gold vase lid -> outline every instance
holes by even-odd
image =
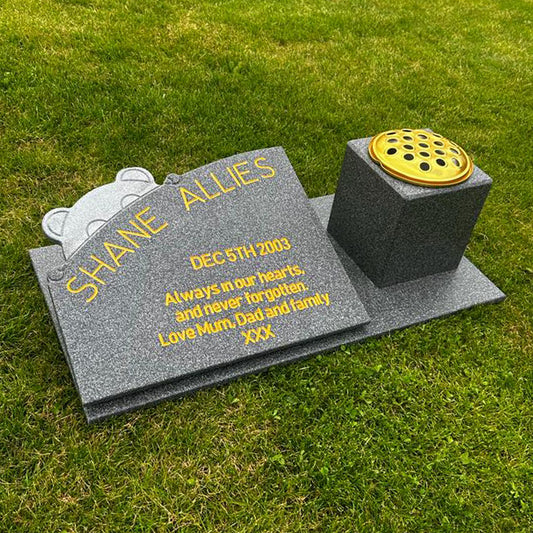
[[[438,134],[421,129],[397,129],[383,132],[374,136],[371,140],[368,148],[370,157],[382,167],[384,171],[396,178],[416,185],[432,187],[450,186],[466,181],[472,173],[474,168],[472,160],[460,146]]]

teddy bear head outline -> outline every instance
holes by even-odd
[[[140,167],[129,167],[118,172],[114,182],[96,188],[84,195],[71,207],[61,207],[53,209],[47,212],[42,221],[42,227],[46,236],[53,241],[61,245],[66,259],[72,256],[72,254],[100,228],[117,213],[131,203],[158,186],[150,172]]]

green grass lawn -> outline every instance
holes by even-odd
[[[384,1],[268,1],[4,0],[0,5],[0,453],[0,531],[207,531],[338,532],[533,531],[533,83],[533,5],[530,0]],[[39,223],[48,209],[71,205],[90,189],[113,180],[116,172],[127,165],[149,168],[160,184],[168,172],[180,173],[240,151],[283,145],[310,197],[334,192],[347,140],[398,127],[429,127],[461,144],[495,181],[466,254],[509,296],[504,304],[481,307],[187,397],[88,426],[29,261],[27,249],[47,244]]]

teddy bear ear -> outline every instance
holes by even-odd
[[[66,221],[70,208],[57,208],[47,212],[43,219],[42,224],[43,230],[47,237],[56,242],[61,242],[63,235]]]
[[[115,181],[120,182],[132,182],[130,181],[149,183],[155,183],[154,179],[150,172],[143,168],[139,167],[131,167],[120,170],[117,174]]]

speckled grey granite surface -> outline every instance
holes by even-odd
[[[504,299],[504,294],[464,257],[456,270],[433,275],[413,281],[384,288],[377,288],[332,239],[333,244],[352,284],[356,289],[370,317],[370,322],[352,329],[309,340],[304,336],[299,343],[265,352],[258,351],[243,358],[235,358],[229,353],[225,363],[204,368],[197,372],[178,375],[174,378],[135,390],[127,390],[102,400],[82,403],[88,421],[92,422],[170,398],[190,393],[201,388],[226,382],[241,376],[263,370],[271,366],[290,362],[349,343],[384,334],[394,330],[484,303],[494,303]],[[79,391],[79,381],[63,336],[49,290],[48,272],[52,272],[65,262],[60,246],[48,246],[30,251],[30,255],[61,343]],[[333,195],[310,200],[316,214],[314,220],[319,220],[323,226],[327,225],[333,199]],[[121,351],[122,356],[127,358],[132,351]],[[354,295],[356,308],[361,309],[358,298]]]
[[[48,271],[48,288],[60,327],[62,339],[82,402],[85,408],[201,373],[246,358],[261,357],[270,352],[358,326],[368,321],[368,316],[282,149],[272,148],[227,158],[179,177],[179,183],[171,176],[166,182],[122,210],[88,240],[60,267]],[[213,311],[211,305],[233,299],[236,307]],[[176,321],[178,311],[190,312],[187,320]],[[283,273],[281,278],[264,280],[269,272]],[[207,263],[204,268],[193,268],[199,265],[201,255]],[[227,292],[221,287],[227,282],[234,285]],[[248,302],[246,298],[255,296],[263,301]],[[279,316],[268,316],[269,309]],[[239,280],[247,284],[239,288]]]
[[[187,394],[208,386],[224,383],[244,375],[261,371],[278,364],[284,364],[349,343],[380,335],[481,304],[500,302],[506,296],[470,262],[464,257],[457,270],[436,275],[386,288],[377,288],[336,244],[337,252],[352,282],[357,289],[371,318],[370,322],[355,332],[348,332],[332,335],[315,341],[270,353],[267,355],[248,359],[171,382],[103,402],[83,406],[89,423],[170,398]],[[47,272],[64,262],[60,246],[48,246],[30,251],[32,261],[64,351],[65,346],[47,286]],[[334,196],[311,199],[311,203],[322,221],[326,226]]]
[[[461,260],[478,216],[493,181],[476,166],[469,180],[455,186],[436,188],[416,186],[389,176],[367,155],[370,138],[353,140],[348,143],[329,224],[328,231],[377,286],[388,286],[456,268]]]

